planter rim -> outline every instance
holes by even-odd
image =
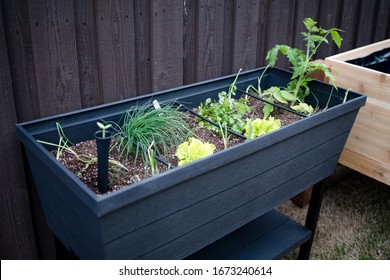
[[[238,73],[236,73],[224,76],[194,83],[154,92],[139,96],[129,98],[95,106],[80,109],[58,114],[56,115],[44,117],[16,124],[17,127],[24,126],[32,126],[36,124],[40,124],[43,122],[49,122],[57,119],[71,117],[89,112],[103,109],[113,107],[127,103],[132,101],[141,100],[149,101],[155,99],[169,92],[175,92],[190,88],[195,88],[201,86],[206,86],[209,84],[217,81],[234,79]],[[262,67],[254,69],[248,70],[241,72],[237,82],[241,82],[246,80],[243,76],[253,74],[267,69],[267,67]],[[267,72],[275,72],[292,73],[292,72],[276,67],[268,68]],[[325,85],[329,85],[330,84],[317,80],[314,82]],[[362,94],[354,91],[350,91],[358,95],[363,96]],[[247,81],[252,79],[252,76],[247,79]],[[345,90],[342,86],[338,88]],[[103,118],[106,115],[102,115]]]

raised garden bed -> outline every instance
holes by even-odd
[[[331,85],[316,81],[311,82],[310,87],[317,98],[307,98],[307,103],[327,109],[308,117],[303,118],[265,135],[239,144],[183,166],[173,168],[164,172],[103,195],[98,195],[61,164],[50,152],[50,148],[36,141],[58,142],[56,123],[60,123],[68,138],[75,143],[93,139],[97,120],[104,123],[119,121],[123,112],[132,107],[156,99],[160,102],[178,102],[190,108],[196,108],[208,98],[217,99],[218,93],[229,88],[236,75],[232,75],[204,82],[139,97],[123,101],[17,125],[17,135],[24,145],[49,226],[64,245],[82,259],[178,259],[185,258],[267,213],[281,203],[332,174],[359,109],[365,102],[365,97],[350,90],[345,103],[345,89],[331,92]],[[292,73],[274,68],[267,70],[262,79],[262,89],[274,86],[285,86],[290,80]],[[237,80],[237,88],[244,89],[250,84],[255,85],[264,68],[242,73]],[[299,245],[307,239],[307,231],[300,241],[293,244]]]
[[[325,58],[325,63],[335,68],[334,75],[339,86],[355,90],[367,95],[367,105],[360,111],[344,150],[340,158],[340,163],[348,167],[388,185],[390,185],[390,88],[390,39],[365,46],[329,57]]]

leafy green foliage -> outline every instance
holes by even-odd
[[[218,94],[219,100],[213,103],[209,97],[204,104],[202,102],[198,108],[199,114],[209,119],[218,124],[222,127],[226,127],[238,133],[240,133],[245,123],[243,116],[244,116],[246,112],[250,112],[251,108],[246,104],[247,100],[245,98],[241,98],[237,100],[228,96],[227,92],[221,92]],[[199,126],[203,127],[203,126],[207,127],[212,130],[218,131],[218,128],[202,120],[199,120]]]
[[[178,165],[181,166],[183,165],[204,157],[208,156],[214,153],[215,147],[213,144],[208,143],[204,143],[200,140],[195,138],[188,137],[188,141],[184,142],[178,146],[176,153],[177,158],[178,157],[179,161]]]
[[[252,121],[251,119],[247,120],[246,124],[244,128],[244,134],[247,138],[248,139],[252,139],[254,138],[268,133],[279,128],[280,128],[281,124],[280,120],[276,120],[272,117],[268,118],[270,119],[260,119],[258,118]]]
[[[300,112],[309,115],[316,111],[311,106],[305,103],[305,99],[310,93],[310,89],[307,84],[314,79],[308,76],[315,71],[322,71],[336,89],[335,80],[331,73],[331,67],[312,60],[318,49],[324,43],[329,44],[328,37],[330,36],[332,41],[340,48],[342,39],[339,33],[341,30],[336,28],[326,29],[317,26],[317,22],[307,17],[303,22],[307,30],[306,32],[302,32],[303,39],[306,43],[306,49],[305,51],[285,45],[275,45],[267,54],[266,59],[271,67],[275,66],[279,53],[285,56],[291,64],[293,70],[292,81],[283,89],[279,89],[271,88],[261,92],[260,83],[258,89],[251,87],[247,89],[256,92],[262,97],[272,102],[276,100],[284,104],[289,103],[292,109],[296,108]],[[264,108],[265,117],[268,117],[271,112],[270,108]],[[299,105],[295,105],[298,101]]]
[[[222,128],[226,129],[228,128],[238,133],[240,133],[245,124],[244,118],[243,117],[246,113],[251,111],[251,107],[247,104],[247,100],[244,98],[236,99],[231,96],[235,96],[236,86],[235,85],[241,69],[240,69],[233,82],[230,86],[228,92],[223,91],[218,94],[218,101],[212,101],[211,98],[206,99],[205,103],[201,103],[198,109],[199,114],[211,120],[215,123],[219,125],[219,128],[211,124],[200,119],[198,121],[199,127],[207,127],[208,129],[216,131],[222,134]]]
[[[314,108],[306,103],[303,103],[303,102],[296,105],[291,106],[292,109],[298,112],[310,115],[314,113]]]

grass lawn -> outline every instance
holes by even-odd
[[[311,253],[311,259],[328,260],[362,260],[366,259],[381,260],[390,260],[390,187],[352,170],[339,166],[334,175],[326,181],[326,189]],[[277,209],[303,224],[307,209],[307,205],[302,208],[295,206],[292,202],[288,201]],[[295,259],[297,256],[297,251],[293,251],[286,259]]]

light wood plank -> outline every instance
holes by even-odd
[[[390,164],[385,163],[376,161],[372,158],[367,158],[367,156],[359,154],[356,150],[351,150],[345,147],[340,158],[339,163],[359,172],[369,177],[377,180],[390,186]]]

